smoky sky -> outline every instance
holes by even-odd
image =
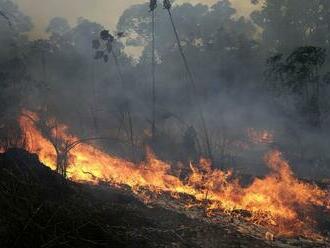
[[[31,33],[32,38],[37,38],[44,35],[44,30],[50,19],[57,16],[64,17],[69,20],[71,24],[74,24],[79,17],[83,17],[93,21],[95,21],[109,28],[115,28],[117,21],[125,9],[134,4],[149,2],[146,0],[14,0],[22,11],[26,14],[31,17],[34,25],[34,29]],[[256,7],[250,4],[250,0],[231,0],[232,4],[237,10],[239,15],[247,15]],[[177,3],[189,2],[193,4],[203,3],[204,4],[212,4],[218,1],[216,0],[178,0]]]

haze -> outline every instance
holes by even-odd
[[[110,28],[115,28],[116,25],[119,18],[125,9],[134,4],[149,2],[146,0],[70,0],[15,0],[19,7],[23,12],[31,17],[34,25],[34,29],[31,33],[32,37],[36,38],[44,35],[44,30],[50,19],[57,16],[64,17],[69,20],[71,24],[75,23],[78,17],[84,17],[93,21],[95,21]],[[239,15],[249,15],[255,6],[250,4],[250,0],[231,0],[232,4],[237,10]],[[212,4],[216,2],[216,0],[179,0],[177,3],[189,2],[193,4],[199,3],[208,4]]]

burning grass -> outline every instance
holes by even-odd
[[[208,223],[197,219],[188,218],[184,215],[174,211],[167,210],[163,207],[147,207],[135,198],[131,191],[120,188],[115,188],[108,185],[100,185],[80,184],[68,181],[61,176],[39,162],[36,156],[20,149],[10,149],[4,154],[0,154],[0,248],[22,248],[41,247],[46,248],[57,247],[77,247],[81,248],[112,247],[130,247],[138,248],[171,247],[175,248],[188,246],[193,248],[206,247],[212,248],[221,247],[227,248],[246,247],[258,247],[263,248],[271,246],[264,241],[241,234],[231,227]]]
[[[198,165],[190,164],[191,174],[187,179],[183,180],[179,177],[171,174],[172,168],[170,164],[160,160],[149,150],[146,161],[136,164],[126,160],[106,153],[91,145],[82,143],[70,151],[67,170],[67,174],[70,179],[77,182],[87,182],[93,184],[103,182],[121,187],[123,185],[129,186],[140,198],[146,202],[155,201],[155,197],[151,198],[141,192],[149,191],[160,198],[163,194],[168,193],[175,198],[179,198],[183,195],[191,196],[194,200],[185,202],[185,208],[189,209],[193,204],[203,204],[207,215],[210,219],[214,218],[219,211],[234,215],[238,212],[249,212],[245,218],[249,221],[267,227],[270,231],[278,236],[303,236],[315,239],[323,239],[317,230],[317,221],[315,217],[316,210],[328,215],[330,210],[329,192],[309,183],[298,180],[294,175],[287,161],[283,159],[282,154],[278,151],[274,150],[265,155],[265,164],[269,167],[270,173],[263,178],[255,178],[251,184],[245,187],[241,186],[238,179],[234,178],[232,172],[213,169],[209,161],[202,159]],[[30,152],[38,154],[41,161],[52,169],[57,168],[58,156],[54,148],[54,140],[64,144],[73,143],[79,140],[76,136],[70,135],[66,126],[58,125],[51,129],[47,138],[38,128],[39,117],[33,113],[25,111],[19,120],[26,140],[27,148]]]

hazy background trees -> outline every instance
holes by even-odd
[[[328,141],[330,136],[328,115],[329,47],[330,3],[326,0],[263,0],[260,8],[248,17],[239,17],[228,0],[222,0],[212,6],[184,4],[174,6],[173,15],[186,55],[194,75],[198,91],[198,98],[192,90],[180,56],[167,11],[160,6],[156,12],[157,142],[152,147],[161,158],[178,161],[195,160],[207,153],[197,112],[200,105],[204,113],[216,164],[223,167],[237,167],[243,171],[261,173],[264,169],[259,160],[264,149],[269,149],[268,145],[257,145],[250,142],[247,132],[249,128],[273,131],[275,137],[272,144],[282,149],[291,160],[295,161],[297,171],[302,175],[317,176],[329,172],[327,165],[329,161]],[[73,27],[65,19],[58,17],[51,20],[46,30],[48,38],[37,40],[28,40],[24,34],[32,28],[31,22],[11,1],[0,0],[0,10],[5,11],[14,25],[10,26],[5,18],[0,19],[0,98],[1,104],[0,131],[4,134],[9,122],[22,107],[38,111],[44,111],[70,126],[72,132],[82,137],[111,137],[116,139],[97,141],[98,145],[110,151],[132,159],[142,158],[145,145],[149,144],[151,121],[151,15],[146,4],[132,6],[124,12],[118,23],[117,30],[109,30],[114,36],[121,31],[124,37],[116,37],[112,49],[117,60],[110,54],[108,63],[94,59],[95,51],[92,46],[92,41],[99,38],[99,33],[107,27],[81,17]],[[141,51],[141,56],[129,56],[128,50]],[[129,102],[129,117],[125,114],[128,107]]]

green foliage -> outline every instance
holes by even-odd
[[[268,68],[267,74],[269,80],[274,84],[279,93],[291,93],[298,96],[296,104],[298,109],[302,110],[303,114],[307,115],[307,120],[313,124],[313,126],[319,126],[321,114],[320,110],[321,94],[320,89],[327,86],[327,81],[321,79],[320,70],[326,61],[326,50],[318,47],[307,46],[309,47],[300,47],[295,50],[284,60],[283,58],[283,54],[277,54],[267,60]],[[326,79],[328,74],[322,77]]]
[[[265,0],[260,11],[256,11],[252,14],[252,18],[257,25],[262,28],[263,35],[262,33],[263,44],[268,51],[287,52],[291,51],[297,47],[309,45],[319,47],[329,47],[329,38],[330,38],[328,30],[330,2],[326,0]]]
[[[294,93],[303,94],[305,89],[310,84],[319,79],[318,71],[324,64],[326,60],[326,54],[325,49],[314,47],[301,47],[293,51],[283,62],[283,54],[278,54],[273,56],[267,60],[268,67],[268,73],[269,79],[275,79],[275,81],[280,81],[285,88]]]

